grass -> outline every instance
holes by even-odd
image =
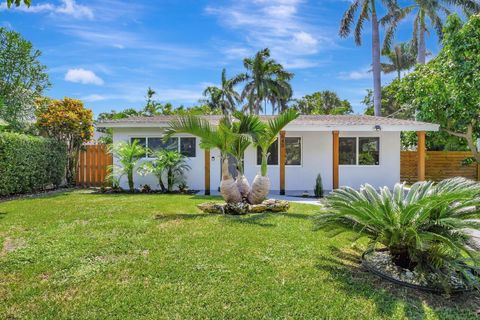
[[[293,204],[289,213],[253,215],[241,217],[207,215],[199,212],[195,205],[211,198],[198,196],[132,195],[101,195],[78,191],[41,198],[17,200],[0,203],[0,319],[190,319],[224,318],[231,319],[299,319],[303,318],[340,319],[475,319],[475,311],[480,307],[479,298],[473,294],[448,297],[426,294],[388,284],[360,268],[358,261],[360,250],[350,246],[349,235],[333,237],[322,231],[313,231],[311,217],[319,211],[316,206]]]

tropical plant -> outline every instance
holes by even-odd
[[[401,43],[394,46],[393,50],[384,52],[383,54],[389,61],[389,63],[382,63],[381,65],[382,71],[386,74],[397,72],[397,77],[399,81],[401,78],[401,72],[410,69],[415,66],[416,62],[416,57],[415,50],[410,43]]]
[[[7,7],[10,8],[12,4],[13,4],[17,7],[21,5],[22,3],[24,4],[28,7],[30,7],[31,3],[31,0],[7,0]]]
[[[480,54],[478,54],[480,45],[480,15],[473,15],[465,25],[458,16],[453,15],[448,18],[444,31],[443,47],[437,57],[425,65],[419,65],[416,70],[402,79],[397,89],[396,99],[399,104],[407,107],[416,112],[417,119],[440,124],[442,129],[452,135],[464,140],[467,144],[477,162],[480,163],[480,151],[476,144],[476,140],[480,135]]]
[[[365,21],[370,21],[372,30],[372,58],[373,74],[374,96],[374,112],[375,116],[381,116],[381,69],[380,34],[379,26],[380,22],[377,13],[377,0],[354,0],[344,14],[342,19],[339,33],[341,37],[345,38],[349,36],[351,32],[351,28],[355,21],[355,16],[358,10],[360,12],[355,26],[354,35],[356,45],[360,46],[362,42],[361,37]],[[397,8],[395,0],[385,0],[384,3],[389,11]]]
[[[240,95],[235,91],[234,87],[237,83],[239,81],[238,77],[231,79],[227,79],[226,72],[225,67],[222,71],[221,80],[221,87],[209,86],[204,90],[203,95],[208,98],[206,101],[208,106],[213,110],[221,110],[223,114],[227,114],[230,112],[236,111],[235,110],[236,103],[240,100]]]
[[[353,112],[352,107],[349,101],[340,99],[338,95],[332,91],[326,90],[322,91],[316,92],[310,95],[306,95],[300,99],[296,100],[292,107],[294,109],[298,111],[299,113],[308,115],[312,114],[317,115],[330,114],[335,115],[344,114],[348,114]]]
[[[463,178],[451,178],[435,184],[431,182],[416,182],[409,190],[402,184],[396,184],[392,192],[386,186],[378,191],[368,184],[361,187],[359,191],[346,187],[334,191],[326,197],[325,213],[319,216],[317,222],[319,227],[337,231],[354,230],[362,237],[369,237],[368,251],[376,249],[380,246],[388,249],[395,264],[401,267],[422,272],[434,273],[448,278],[453,271],[470,283],[478,284],[478,278],[470,272],[471,267],[478,266],[478,255],[471,247],[471,230],[480,230],[480,184]]]
[[[41,52],[33,47],[32,43],[26,40],[17,32],[0,27],[0,70],[0,99],[4,102],[0,107],[0,117],[9,124],[12,130],[17,131],[25,131],[34,118],[35,106],[35,100],[41,96],[46,88],[50,86],[49,78],[46,70],[46,66],[40,62]]]
[[[177,151],[175,150],[161,149],[151,153],[154,158],[144,163],[139,167],[138,172],[143,175],[150,174],[154,174],[157,178],[162,191],[172,192],[175,185],[184,182],[184,172],[190,170],[191,168],[186,162],[186,157]],[[166,188],[162,177],[166,174],[167,180],[167,186]]]
[[[261,130],[253,136],[253,144],[261,150],[261,172],[255,176],[252,185],[251,191],[248,196],[249,203],[254,204],[260,203],[265,199],[268,194],[270,186],[270,181],[267,174],[267,166],[269,154],[268,151],[270,147],[276,140],[281,130],[300,115],[293,109],[289,109],[275,118],[269,119],[267,123],[263,123]]]
[[[323,197],[324,193],[323,184],[321,174],[318,174],[316,178],[316,181],[314,191],[315,197],[319,198]]]
[[[442,14],[449,15],[453,12],[448,8],[452,4],[468,12],[478,12],[480,9],[480,5],[477,0],[460,0],[456,1],[442,0],[414,0],[415,3],[404,8],[395,8],[381,20],[381,24],[387,27],[384,40],[384,51],[388,52],[398,25],[402,20],[409,16],[411,12],[416,12],[413,21],[413,35],[412,40],[413,46],[417,54],[417,63],[425,65],[427,52],[426,46],[425,35],[429,33],[427,26],[427,18],[437,34],[440,41],[443,37],[443,27]]]
[[[252,204],[257,204],[264,200],[269,191],[269,180],[267,174],[268,149],[276,140],[279,133],[287,124],[295,119],[299,115],[293,110],[288,110],[266,123],[262,122],[257,115],[245,115],[239,112],[234,113],[235,121],[227,117],[223,117],[217,126],[212,126],[206,119],[195,116],[182,116],[170,122],[169,128],[166,132],[165,140],[177,133],[188,133],[201,138],[200,146],[205,149],[219,148],[221,154],[222,174],[220,189],[222,196],[227,203],[238,203],[245,199]],[[245,151],[251,144],[262,149],[262,174],[256,176],[251,189],[246,178],[243,174],[243,155]],[[229,171],[229,156],[233,157],[237,161],[238,178],[234,179]]]
[[[243,62],[247,72],[237,76],[234,81],[238,83],[243,81],[247,82],[242,92],[241,99],[247,99],[247,103],[246,108],[250,113],[259,114],[261,110],[266,111],[265,106],[268,100],[272,106],[272,115],[277,107],[281,109],[291,97],[292,93],[292,89],[289,82],[293,77],[293,73],[287,72],[282,65],[270,58],[270,50],[267,48],[257,52],[253,58],[245,58]]]
[[[67,145],[68,161],[66,171],[66,180],[68,184],[73,185],[75,184],[77,166],[80,150],[83,144],[89,141],[93,135],[93,114],[92,110],[85,108],[82,101],[75,99],[65,98],[63,100],[37,99],[37,108],[36,112],[37,120],[36,125],[42,134],[63,142]]]
[[[130,193],[135,191],[134,178],[134,173],[141,158],[145,157],[146,151],[144,147],[139,144],[138,140],[134,140],[130,142],[119,142],[115,144],[109,145],[108,150],[119,163],[111,165],[108,169],[109,173],[107,179],[111,180],[113,177],[113,180],[118,179],[118,182],[123,176],[127,176],[128,184]]]

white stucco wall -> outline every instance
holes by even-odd
[[[357,189],[362,184],[368,183],[378,188],[379,187],[387,186],[391,188],[400,180],[400,151],[401,145],[400,136],[400,132],[340,132],[340,137],[380,137],[380,144],[379,165],[371,166],[359,165],[355,166],[345,165],[340,165],[339,170],[339,186],[349,186]]]
[[[318,172],[322,175],[324,190],[332,190],[332,164],[333,160],[332,143],[332,132],[298,131],[286,131],[286,137],[302,137],[302,164],[298,166],[286,166],[285,171],[287,193],[296,193],[313,190]],[[340,132],[340,137],[380,137],[380,164],[376,166],[340,166],[339,171],[340,186],[347,185],[356,188],[365,183],[369,183],[376,187],[385,186],[391,187],[400,180],[400,132]],[[188,163],[192,168],[187,174],[187,183],[191,189],[204,190],[204,152],[199,146],[199,139],[197,138],[196,158],[188,158]],[[129,141],[131,137],[157,137],[162,135],[162,129],[148,128],[114,128],[114,142]],[[250,147],[245,154],[245,174],[250,182],[261,169],[256,163],[256,148]],[[216,149],[211,151],[211,190],[218,190],[220,182],[220,153]],[[268,172],[271,182],[271,191],[279,191],[279,166],[268,166]],[[154,176],[141,176],[136,174],[134,178],[136,187],[147,183],[153,188],[158,188],[158,182]],[[125,176],[121,181],[122,187],[127,188],[127,183]]]

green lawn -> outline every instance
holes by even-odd
[[[0,202],[0,319],[201,319],[212,318],[243,319],[405,319],[466,319],[475,317],[475,311],[480,308],[478,296],[464,295],[451,298],[425,294],[391,285],[363,271],[358,265],[359,249],[351,247],[347,234],[332,238],[323,231],[313,231],[312,217],[319,207],[294,204],[289,213],[256,215],[241,217],[220,216],[201,214],[195,205],[209,198],[198,196],[127,195],[101,195],[78,191],[41,198]]]

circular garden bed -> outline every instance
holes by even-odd
[[[446,293],[445,287],[450,288],[448,293],[460,293],[474,290],[458,275],[454,272],[451,273],[447,283],[442,286],[439,275],[433,273],[429,274],[422,273],[403,268],[398,266],[392,261],[392,257],[387,249],[382,250],[368,251],[362,255],[362,266],[368,270],[384,279],[399,285],[425,291],[436,293]]]

